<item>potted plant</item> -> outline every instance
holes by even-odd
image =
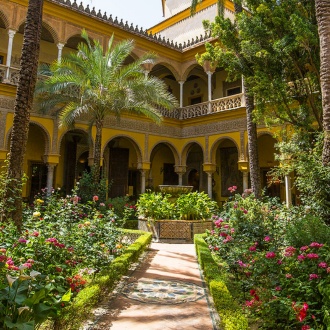
[[[160,238],[169,239],[173,238],[178,239],[192,240],[193,234],[203,232],[207,229],[212,228],[212,220],[208,221],[217,209],[217,204],[208,195],[203,192],[192,192],[180,195],[174,199],[172,195],[158,192],[154,192],[148,191],[140,196],[136,205],[139,218],[139,229],[153,232],[157,240]]]

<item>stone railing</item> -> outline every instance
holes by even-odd
[[[8,67],[4,65],[0,65],[0,82],[6,83],[9,84],[16,85],[18,84],[19,76],[19,68],[15,68],[11,67],[9,69],[9,75],[7,80],[6,76],[8,68]]]
[[[244,94],[238,94],[231,96],[217,99],[210,102],[205,102],[181,108],[178,108],[171,111],[164,109],[159,109],[162,115],[167,118],[180,119],[180,120],[193,118],[202,116],[227,110],[232,110],[238,108],[245,107]]]
[[[4,81],[6,76],[7,68],[5,65],[0,64],[0,82],[3,82]]]

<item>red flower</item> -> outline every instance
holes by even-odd
[[[276,255],[275,252],[271,251],[272,252],[267,252],[265,256],[266,258],[270,259],[271,258],[275,258]]]

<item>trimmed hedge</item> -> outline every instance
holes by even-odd
[[[203,271],[205,279],[208,285],[211,296],[212,295],[215,307],[220,317],[222,329],[227,330],[242,330],[249,329],[247,317],[242,312],[241,308],[234,299],[226,284],[227,280],[227,273],[224,267],[219,267],[214,260],[205,240],[206,234],[196,234],[194,237],[194,242],[197,256],[200,266]]]
[[[95,306],[106,294],[112,290],[120,278],[128,272],[131,263],[136,262],[141,254],[145,251],[150,244],[152,239],[152,234],[141,231],[124,229],[123,231],[128,234],[140,235],[135,241],[134,243],[127,247],[127,248],[123,254],[113,260],[108,269],[97,275],[93,281],[89,285],[79,292],[70,305],[64,309],[59,319],[56,320],[53,326],[53,329],[60,329],[73,330],[78,329],[85,320],[91,315],[91,311]]]

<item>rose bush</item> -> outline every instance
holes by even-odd
[[[325,329],[329,323],[330,279],[329,229],[320,219],[316,219],[303,209],[299,208],[288,209],[273,199],[256,200],[252,194],[248,191],[241,195],[237,194],[226,204],[222,213],[214,219],[215,229],[209,232],[206,241],[219,263],[224,261],[235,281],[240,283],[242,291],[237,297],[241,302],[242,307],[249,316],[252,322],[260,323],[259,329]],[[320,224],[310,230],[303,224],[307,222]]]
[[[116,216],[111,209],[100,206],[97,196],[85,204],[80,204],[80,199],[74,190],[72,196],[61,197],[58,191],[53,191],[49,194],[45,191],[44,195],[37,196],[33,205],[24,209],[24,219],[21,233],[10,223],[0,224],[0,329],[6,329],[25,326],[25,329],[31,329],[48,317],[56,317],[72,296],[78,293],[86,284],[92,280],[95,273],[99,272],[124,250],[125,246],[121,241],[121,232],[117,225]]]

